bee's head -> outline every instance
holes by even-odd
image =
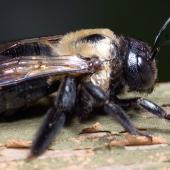
[[[127,43],[128,43],[128,50],[127,54],[125,58],[125,63],[124,68],[125,78],[130,90],[141,91],[152,91],[155,81],[157,77],[157,70],[156,66],[155,59],[152,59],[152,55],[151,48],[145,43],[141,41],[130,38],[125,38]]]
[[[127,48],[127,52],[125,56],[124,72],[125,76],[125,80],[132,91],[146,92],[152,92],[155,83],[157,78],[157,70],[156,65],[155,58],[158,53],[161,46],[169,43],[169,40],[161,44],[160,43],[160,39],[167,26],[170,22],[170,17],[165,23],[161,29],[156,37],[155,42],[153,48],[151,48],[145,43],[141,41],[130,38],[126,38],[124,39],[126,43],[127,44],[128,44]]]

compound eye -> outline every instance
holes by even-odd
[[[153,77],[153,73],[151,68],[151,64],[148,60],[147,62],[147,58],[144,58],[144,57],[137,54],[132,51],[130,51],[127,59],[127,63],[125,73],[126,71],[126,79],[128,82],[129,86],[131,89],[132,90],[140,90],[144,91],[148,89],[152,86],[154,82]]]

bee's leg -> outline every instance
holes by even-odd
[[[170,119],[170,114],[169,114],[165,111],[159,106],[151,101],[147,99],[141,98],[133,98],[131,99],[118,99],[118,103],[123,106],[123,105],[128,107],[139,106],[143,107],[145,109],[153,114],[154,114],[159,117],[167,119]]]
[[[55,135],[59,133],[60,129],[64,126],[65,121],[68,114],[71,114],[73,108],[75,104],[76,94],[76,84],[74,79],[70,77],[68,77],[64,79],[64,80],[60,85],[57,97],[56,98],[54,104],[54,106],[48,110],[46,117],[39,130],[34,140],[32,145],[30,157],[37,156],[41,154],[47,149],[49,145],[52,141],[54,139]]]
[[[41,126],[37,132],[35,139],[34,138],[33,143],[31,148],[31,152],[29,156],[29,158],[35,157],[43,153],[48,147],[52,141],[56,134],[57,135],[59,133],[60,129],[64,126],[65,120],[65,114],[62,112],[57,112],[55,108],[50,108],[47,113],[46,117],[43,122]]]
[[[136,135],[140,135],[149,136],[147,133],[143,133],[139,131],[138,130],[133,124],[130,120],[128,116],[120,106],[114,103],[110,102],[108,97],[107,96],[107,95],[102,89],[97,86],[94,85],[90,83],[88,83],[83,86],[87,89],[87,90],[93,97],[98,103],[99,106],[103,106],[105,112],[112,117],[117,119],[120,124],[129,132],[132,134]]]
[[[143,132],[141,132],[133,125],[128,116],[123,109],[119,106],[115,104],[110,102],[111,103],[106,103],[104,106],[104,111],[112,117],[117,119],[115,120],[119,120],[118,121],[125,129],[126,130],[130,133],[134,135],[141,135],[150,137],[151,136],[147,133]]]
[[[78,95],[76,103],[76,109],[75,107],[76,111],[75,109],[77,116],[78,114],[79,119],[81,122],[86,121],[89,117],[91,113],[93,110],[93,109],[95,102],[93,98],[83,86],[80,86],[78,90],[78,94],[76,95]]]

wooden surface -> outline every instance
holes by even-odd
[[[26,162],[25,159],[29,153],[29,149],[12,149],[4,147],[8,140],[14,139],[17,140],[31,141],[37,129],[42,121],[43,116],[39,116],[34,118],[21,119],[9,122],[0,121],[0,170],[31,170],[29,169],[37,170],[60,169],[83,170],[87,169],[106,170],[114,169],[115,170],[121,170],[131,169],[135,170],[144,169],[157,169],[164,170],[170,168],[170,123],[166,120],[160,119],[143,110],[139,111],[138,110],[128,111],[128,113],[131,119],[137,127],[146,128],[148,132],[156,136],[160,136],[167,140],[167,144],[144,146],[136,147],[138,146],[122,147],[107,147],[107,145],[111,140],[115,140],[123,137],[123,134],[117,133],[124,129],[114,120],[107,116],[100,116],[81,125],[76,118],[73,122],[71,126],[66,126],[56,138],[50,149],[45,154],[30,162]],[[170,112],[170,90],[170,83],[163,83],[156,87],[155,91],[150,96],[144,96],[161,105],[165,105],[164,109],[168,112]],[[102,126],[102,130],[110,131],[112,134],[104,132],[88,135],[79,135],[81,130],[92,125],[98,121]]]

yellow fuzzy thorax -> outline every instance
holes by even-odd
[[[107,29],[84,29],[82,30],[69,33],[64,36],[63,37],[58,44],[56,49],[58,54],[61,55],[73,55],[77,54],[81,55],[85,57],[91,57],[94,55],[99,55],[99,56],[103,55],[101,51],[97,49],[96,50],[95,44],[94,44],[90,42],[86,42],[77,41],[87,36],[94,34],[100,34],[108,39],[106,40],[105,38],[106,43],[110,44],[110,41],[114,39],[116,40],[117,39],[116,36],[111,30]]]

